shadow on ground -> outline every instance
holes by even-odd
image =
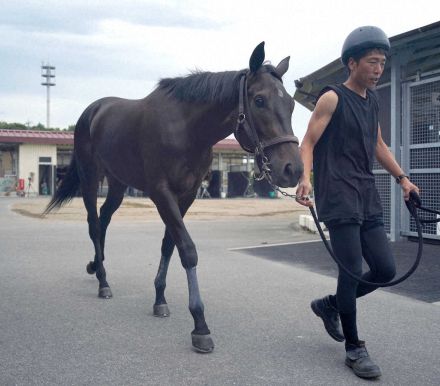
[[[311,242],[283,245],[252,248],[237,250],[239,252],[248,254],[294,265],[298,267],[306,269],[310,271],[323,274],[328,276],[337,277],[337,266],[329,255],[324,245],[320,240],[316,242]],[[440,302],[440,245],[424,244],[422,258],[419,266],[415,273],[405,281],[397,286],[384,288],[385,290],[405,296],[427,302]],[[400,277],[408,271],[415,261],[418,247],[418,243],[406,240],[392,243],[390,243],[396,259],[397,270],[397,274],[396,278]]]

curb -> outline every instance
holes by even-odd
[[[300,215],[299,218],[299,223],[300,227],[313,233],[317,234],[319,233],[313,218],[311,215]],[[324,223],[320,222],[321,227],[324,231],[324,235],[328,236],[327,228],[325,227]]]

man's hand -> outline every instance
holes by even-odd
[[[408,201],[410,196],[410,192],[413,191],[415,191],[418,195],[419,193],[419,188],[415,185],[407,178],[403,178],[400,183],[400,185],[403,191],[403,196],[405,201]]]
[[[298,185],[296,193],[296,201],[302,205],[309,207],[313,206],[313,202],[309,197],[309,195],[312,190],[312,186],[308,178],[301,178],[301,180]]]

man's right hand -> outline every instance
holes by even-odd
[[[312,186],[308,178],[302,178],[298,185],[296,192],[296,201],[302,205],[309,207],[313,206],[313,201],[309,198],[309,194],[310,194],[312,190]]]

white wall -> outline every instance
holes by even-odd
[[[28,178],[30,173],[34,173],[34,178],[32,184],[33,191],[38,195],[39,173],[39,157],[51,157],[52,166],[57,164],[57,149],[56,145],[25,144],[19,144],[19,155],[18,168],[19,178],[24,178],[26,189],[28,185]]]

